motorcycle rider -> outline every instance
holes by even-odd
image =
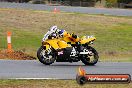
[[[46,40],[51,36],[57,36],[57,35],[60,30],[56,27],[58,26],[52,26],[49,30],[44,36],[42,40],[42,42]]]
[[[61,37],[70,37],[68,38],[74,42],[78,42],[79,41],[79,37],[73,33],[71,34],[67,32],[64,30],[59,30],[63,32],[59,33],[63,36]]]
[[[78,42],[79,41],[79,37],[73,33],[71,34],[62,29],[61,30],[56,27],[58,26],[52,26],[49,30],[44,36],[42,40],[42,42],[43,42],[49,38],[50,37],[58,37],[56,36],[61,37],[68,37],[75,42]]]

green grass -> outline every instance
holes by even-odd
[[[32,54],[37,54],[34,52],[36,52],[39,46],[40,44],[41,46],[41,38],[44,36],[35,33],[33,32],[28,31],[24,31],[17,29],[13,29],[11,30],[12,32],[12,46],[14,50],[21,50],[27,53]],[[6,36],[2,36],[4,37],[1,37],[1,44],[0,48],[2,49],[6,49],[7,47],[7,43]]]
[[[130,88],[132,87],[132,83],[128,84],[88,84],[82,85],[76,84],[78,83],[74,80],[0,80],[0,87],[3,88]]]
[[[89,35],[94,35],[97,39],[95,42],[94,46],[97,50],[99,53],[101,62],[102,61],[132,61],[132,37],[131,39],[132,31],[132,17],[112,16],[98,15],[94,15],[75,13],[66,13],[62,12],[62,13],[53,14],[53,12],[41,11],[26,10],[4,9],[0,9],[0,49],[6,49],[7,46],[6,41],[6,34],[7,30],[12,31],[12,41],[13,49],[16,50],[22,50],[25,52],[34,56],[36,56],[36,52],[39,47],[41,44],[41,40],[43,36],[48,30],[51,26],[56,25],[60,28],[62,28],[71,33],[74,32],[74,33],[80,35],[78,36]]]

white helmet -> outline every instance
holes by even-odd
[[[52,32],[52,33],[57,31],[58,30],[57,26],[52,26],[49,31]]]

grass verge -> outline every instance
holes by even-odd
[[[0,80],[0,87],[3,88],[132,88],[132,83],[128,84],[88,84],[82,85],[76,84],[78,83],[74,80]]]
[[[55,14],[52,12],[42,11],[26,10],[6,9],[0,9],[0,49],[6,49],[7,46],[6,41],[6,31],[12,31],[12,41],[13,49],[16,50],[21,50],[31,55],[36,57],[36,52],[40,45],[41,47],[41,40],[43,36],[51,26],[56,25],[60,28],[64,29],[70,33],[75,32],[73,33],[80,35],[78,36],[89,35],[94,35],[97,39],[94,46],[97,50],[99,52],[100,60],[103,61],[132,61],[132,37],[131,39],[132,31],[132,17],[124,17],[112,16],[98,15],[94,15],[75,13],[63,13],[65,12]]]

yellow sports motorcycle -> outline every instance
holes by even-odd
[[[55,61],[58,62],[77,62],[81,60],[85,65],[95,65],[98,61],[99,57],[97,52],[94,48],[90,46],[96,38],[92,36],[84,36],[81,38],[80,38],[76,35],[67,33],[66,31],[63,36],[64,37],[49,36],[47,40],[43,42],[42,41],[42,46],[39,48],[37,52],[37,56],[40,62],[46,65],[49,65],[55,62]]]

